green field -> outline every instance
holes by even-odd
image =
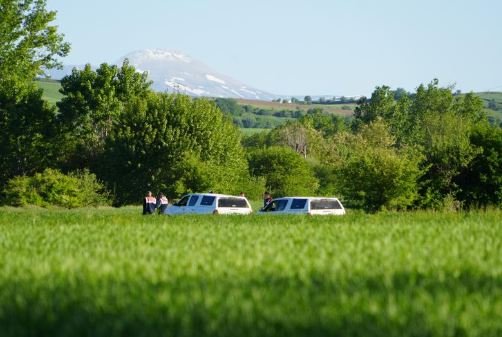
[[[7,336],[380,336],[502,336],[502,211],[472,213],[384,213],[373,215],[352,213],[344,217],[202,216],[168,217],[153,216],[142,217],[137,206],[119,209],[48,210],[0,208],[0,336]]]
[[[258,133],[265,131],[270,131],[270,129],[258,128],[240,128],[241,134],[244,136],[250,136],[255,134]]]
[[[238,99],[238,103],[241,105],[249,105],[261,109],[282,111],[280,110],[300,110],[306,112],[311,109],[317,108],[322,109],[328,113],[344,116],[351,116],[357,104],[350,103],[344,104],[307,104],[285,103],[265,101],[260,100]]]
[[[39,80],[35,81],[38,87],[44,90],[43,98],[48,101],[54,104],[60,100],[61,100],[62,96],[62,94],[58,90],[62,87],[61,86],[59,81],[47,80]]]

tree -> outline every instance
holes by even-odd
[[[405,209],[413,204],[418,198],[418,186],[417,181],[422,173],[419,165],[423,157],[414,148],[404,148],[397,150],[394,146],[396,141],[390,134],[386,125],[380,118],[368,125],[363,126],[359,133],[354,135],[347,132],[343,132],[336,135],[328,152],[323,158],[324,164],[333,169],[334,180],[330,183],[335,186],[335,190],[351,205],[362,208],[368,211],[376,211],[382,209]]]
[[[117,204],[137,202],[146,189],[160,190],[172,197],[176,197],[183,193],[210,190],[226,193],[238,193],[249,179],[244,153],[240,143],[240,133],[213,103],[206,99],[193,99],[185,95],[170,95],[162,93],[150,93],[145,97],[136,97],[124,107],[124,112],[118,117],[106,144],[102,164],[97,172],[115,194]]]
[[[494,99],[490,99],[488,102],[488,108],[493,110],[497,110],[497,106],[495,101]]]
[[[31,174],[51,165],[53,156],[53,145],[55,133],[55,109],[42,100],[42,91],[36,88],[33,83],[35,77],[43,73],[43,69],[58,66],[57,57],[65,56],[69,50],[69,45],[63,41],[63,37],[51,23],[55,18],[55,12],[46,12],[44,0],[5,0],[0,2],[0,131],[0,188],[9,179],[16,175]]]
[[[304,97],[304,101],[308,104],[311,104],[312,103],[312,99],[310,95],[309,97],[308,95]]]
[[[396,88],[398,89],[394,90],[394,99],[397,101],[404,97],[404,96],[408,95],[408,94],[406,90],[402,88]]]
[[[352,128],[357,131],[364,124],[369,124],[376,120],[378,117],[386,119],[392,113],[394,104],[395,106],[394,96],[389,86],[383,86],[381,87],[377,87],[374,92],[373,92],[369,101],[365,98],[362,98],[359,103],[354,112],[354,118]],[[342,102],[344,101],[344,97],[342,97]]]
[[[70,168],[92,168],[97,164],[97,159],[103,152],[106,140],[110,135],[114,124],[123,112],[126,104],[137,97],[144,98],[149,94],[151,82],[147,80],[146,73],[140,74],[125,60],[121,67],[104,63],[95,71],[87,64],[83,70],[73,69],[72,74],[62,78],[60,92],[64,95],[61,101],[57,103],[60,113],[58,117],[58,121],[65,136],[64,143],[69,154],[67,161]]]
[[[315,194],[319,185],[318,181],[315,177],[313,172],[305,160],[292,150],[288,148],[274,146],[266,149],[259,149],[251,151],[248,156],[249,168],[251,175],[255,177],[264,177],[266,182],[266,186],[275,196],[298,195],[310,195]]]
[[[420,85],[415,93],[411,95],[404,95],[400,100],[396,102],[388,86],[378,87],[373,93],[370,101],[362,99],[354,112],[353,130],[358,130],[379,118],[383,119],[389,127],[389,131],[395,140],[395,148],[419,146],[425,155],[425,160],[422,165],[427,171],[420,179],[421,202],[424,207],[442,207],[443,199],[448,198],[454,198],[459,191],[459,187],[455,184],[454,177],[467,167],[470,161],[475,157],[478,150],[470,142],[470,134],[473,127],[486,120],[481,99],[472,93],[456,96],[452,93],[452,87],[440,87],[437,79],[426,85]]]
[[[0,151],[0,189],[11,178],[18,175],[31,175],[54,164],[56,155],[56,149],[54,145],[57,133],[55,126],[56,113],[55,108],[41,99],[41,90],[30,90],[17,97],[17,102],[12,102],[0,92],[0,102],[4,102],[0,108]]]
[[[19,91],[26,87],[30,88],[32,79],[43,73],[44,69],[49,69],[59,65],[57,58],[66,56],[70,47],[68,43],[64,42],[62,34],[58,34],[56,26],[51,25],[57,14],[53,11],[46,11],[46,0],[2,0],[0,4],[0,88],[10,93],[9,97],[19,96]]]
[[[457,197],[464,203],[466,207],[486,207],[490,205],[502,207],[502,128],[495,126],[490,126],[487,122],[476,127],[470,135],[471,144],[479,149],[475,156],[470,162],[455,179],[455,183],[458,184],[460,191]]]

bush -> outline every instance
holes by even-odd
[[[33,176],[19,176],[14,178],[9,181],[4,191],[5,197],[5,204],[13,206],[24,206],[31,205],[43,207],[56,206],[72,208],[91,206],[109,205],[108,194],[101,183],[96,179],[95,175],[90,173],[86,170],[73,173],[66,175],[57,170],[51,169],[47,169],[41,173],[38,173]]]
[[[304,159],[294,151],[288,148],[282,147],[272,147],[265,149],[260,149],[252,151],[249,155],[249,167],[251,175],[255,177],[263,177],[266,181],[266,186],[276,197],[290,195],[312,195],[318,190],[319,183],[312,170]]]
[[[324,159],[333,169],[335,187],[349,205],[362,208],[367,211],[376,211],[382,209],[404,209],[412,205],[418,199],[418,187],[417,180],[423,173],[419,166],[424,157],[415,150],[410,148],[395,149],[394,140],[390,135],[384,121],[378,120],[370,124],[363,126],[358,134],[341,133],[337,136],[329,154]]]

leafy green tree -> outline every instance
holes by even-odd
[[[288,148],[275,146],[265,149],[259,149],[251,151],[248,156],[249,168],[251,175],[255,177],[264,177],[266,182],[266,186],[276,197],[290,195],[312,195],[316,193],[319,183],[308,163],[294,151]]]
[[[325,113],[321,110],[315,110],[311,111],[309,110],[308,114],[299,119],[299,122],[306,126],[318,131],[325,137],[329,137],[345,129],[345,122],[343,118],[339,116],[332,114]]]
[[[56,26],[52,25],[56,15],[55,11],[46,11],[46,0],[1,0],[0,5],[0,87],[8,97],[19,97],[19,91],[26,87],[30,88],[32,79],[43,73],[44,69],[49,69],[59,65],[57,58],[65,56],[69,51],[69,44],[63,41],[63,34],[58,34]]]
[[[311,96],[308,95],[304,97],[304,102],[308,104],[311,104],[312,103],[312,99]]]
[[[65,136],[64,141],[69,156],[66,160],[71,168],[82,168],[86,167],[93,168],[97,164],[97,158],[102,154],[106,140],[109,137],[114,124],[123,112],[126,104],[136,97],[144,98],[149,94],[151,82],[147,80],[146,73],[140,74],[125,60],[120,68],[114,65],[103,64],[95,71],[87,64],[83,70],[73,69],[72,74],[62,78],[60,92],[64,95],[61,101],[57,103],[60,113],[58,117],[58,121]]]
[[[328,152],[323,158],[324,164],[333,168],[334,182],[335,190],[346,200],[349,205],[362,208],[368,211],[376,211],[382,209],[405,209],[413,204],[418,198],[418,186],[417,181],[422,173],[419,164],[423,158],[415,149],[409,148],[396,149],[394,139],[390,134],[387,126],[380,118],[370,124],[362,127],[359,133],[355,134],[343,132],[336,135]]]
[[[368,124],[376,120],[378,117],[386,119],[392,112],[395,104],[394,95],[389,86],[383,86],[381,87],[377,87],[374,92],[373,92],[369,101],[363,97],[359,102],[354,112],[354,118],[352,128],[356,131],[365,124]]]
[[[418,146],[423,149],[425,160],[422,165],[427,171],[420,179],[421,202],[424,207],[441,207],[444,198],[454,198],[459,191],[459,187],[455,184],[454,177],[467,167],[470,161],[475,157],[478,150],[470,142],[471,129],[476,125],[486,120],[483,110],[482,100],[471,93],[457,96],[453,94],[451,87],[439,87],[439,81],[435,80],[427,85],[420,85],[415,93],[411,95],[404,95],[397,103],[389,87],[377,87],[370,101],[362,100],[354,113],[353,129],[357,130],[381,117],[389,127],[390,132],[395,140],[395,148]]]
[[[211,101],[204,99],[193,99],[184,95],[171,95],[160,93],[151,93],[144,97],[137,97],[126,105],[124,111],[118,118],[106,145],[101,167],[98,174],[107,182],[114,193],[118,204],[138,202],[145,190],[160,190],[172,197],[176,197],[185,192],[211,190],[219,192],[238,193],[249,179],[244,153],[240,143],[240,133]]]
[[[477,126],[470,135],[471,144],[479,149],[474,158],[470,161],[468,165],[459,175],[455,177],[455,181],[458,185],[460,190],[458,197],[467,207],[485,207],[492,205],[502,207],[502,128],[495,126],[491,126],[487,123]]]
[[[44,69],[58,66],[57,57],[65,56],[69,50],[69,45],[63,41],[63,36],[57,33],[56,27],[51,24],[55,17],[55,12],[50,12],[45,9],[46,2],[42,0],[2,0],[0,4],[0,156],[0,186],[4,185],[9,179],[17,175],[31,174],[51,165],[55,132],[54,124],[55,118],[55,109],[42,100],[42,91],[36,88],[33,82],[36,76],[41,75]]]
[[[56,139],[57,133],[55,126],[56,113],[55,108],[41,99],[41,90],[32,90],[24,93],[17,98],[17,102],[11,101],[0,93],[0,102],[4,102],[0,108],[0,150],[0,187],[6,183],[10,178],[20,175],[30,175],[54,164],[56,156],[53,143]]]

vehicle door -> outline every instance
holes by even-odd
[[[308,199],[304,198],[294,198],[292,200],[288,210],[288,213],[295,214],[305,214],[309,211],[307,210],[308,202],[307,204]]]
[[[185,213],[188,214],[194,214],[201,213],[198,211],[200,211],[197,205],[200,198],[200,195],[191,195],[190,199],[186,207],[185,206],[186,210]]]
[[[200,202],[198,207],[200,214],[212,214],[216,206],[215,205],[216,196],[207,195],[203,195]]]
[[[289,201],[288,199],[276,199],[269,203],[262,211],[268,214],[284,214],[287,207],[287,205]]]
[[[187,196],[183,196],[178,202],[174,203],[170,209],[170,212],[168,213],[175,214],[185,214],[186,212],[187,205],[190,197],[190,195],[185,195]]]

